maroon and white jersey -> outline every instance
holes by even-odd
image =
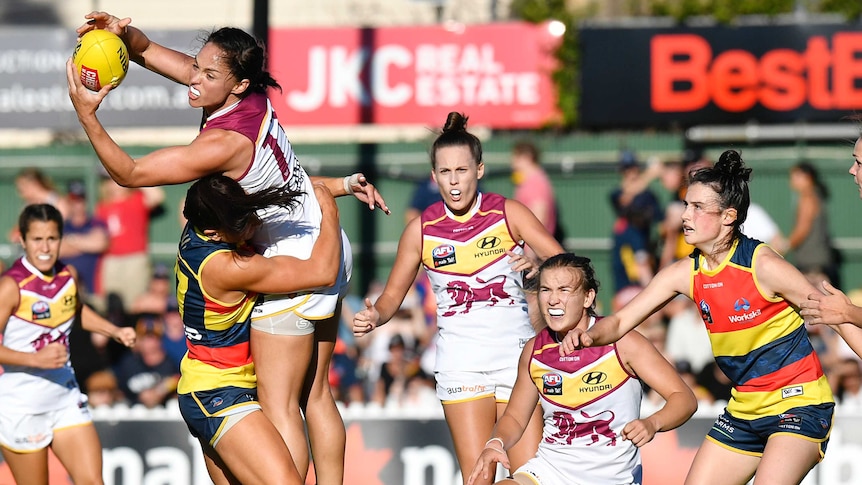
[[[506,250],[523,255],[523,241],[514,241],[506,219],[504,197],[494,193],[479,193],[477,203],[471,211],[462,216],[456,216],[448,210],[443,202],[434,203],[422,213],[422,263],[426,271],[437,300],[437,322],[438,330],[436,371],[458,370],[475,371],[494,370],[517,366],[521,349],[534,334],[528,315],[521,274],[512,270]]]
[[[77,302],[77,289],[74,279],[66,266],[58,262],[51,275],[45,275],[29,263],[25,257],[21,257],[3,274],[17,281],[19,288],[19,304],[4,326],[2,346],[20,352],[34,353],[51,343],[62,343],[68,348],[70,331],[76,318]],[[4,409],[23,409],[35,413],[53,411],[63,406],[69,391],[78,389],[71,363],[68,359],[63,367],[56,369],[43,369],[31,367],[6,365],[0,379],[0,413]]]
[[[293,208],[272,207],[259,212],[263,224],[255,234],[253,242],[258,252],[267,257],[278,255],[288,255],[307,260],[319,235],[322,215],[310,178],[300,164],[268,98],[263,93],[252,93],[236,103],[212,114],[205,120],[201,132],[213,129],[235,131],[247,137],[254,145],[254,153],[244,174],[237,180],[247,193],[254,193],[267,188],[287,186],[291,190],[305,193]],[[340,281],[331,289],[317,292],[292,294],[290,299],[285,295],[265,295],[262,304],[256,308],[254,319],[290,310],[310,319],[324,318],[333,314],[339,295],[339,290],[346,286],[349,275],[349,264],[344,264],[340,273]],[[345,257],[351,255],[348,240],[343,236],[344,247],[342,252]]]
[[[567,356],[560,356],[557,333],[545,327],[535,338],[530,366],[530,375],[539,392],[544,418],[544,430],[536,458],[540,461],[554,464],[560,476],[568,479],[562,483],[595,484],[601,483],[626,484],[641,482],[642,470],[640,453],[631,441],[622,440],[621,432],[626,424],[639,418],[643,392],[639,379],[629,373],[621,362],[614,344],[580,349]]]

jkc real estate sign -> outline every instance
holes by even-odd
[[[588,126],[635,126],[671,124],[767,122],[836,121],[851,112],[862,110],[862,24],[793,24],[789,25],[725,26],[668,29],[586,28],[581,32],[583,51],[581,121]]]
[[[554,65],[554,51],[560,39],[550,34],[547,26],[527,23],[362,29],[273,29],[269,38],[269,64],[271,73],[283,89],[270,93],[280,122],[286,125],[414,124],[441,127],[449,111],[460,111],[470,116],[470,124],[502,128],[532,128],[541,126],[555,119],[557,97],[550,78]]]

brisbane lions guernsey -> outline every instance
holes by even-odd
[[[523,255],[523,241],[515,241],[507,223],[505,211],[505,197],[492,193],[479,193],[477,203],[466,215],[458,216],[451,213],[442,201],[432,205],[422,213],[422,262],[436,296],[438,330],[436,370],[488,371],[516,366],[523,346],[534,334],[528,318],[521,274],[512,270],[506,250]]]
[[[257,385],[249,346],[251,313],[257,297],[256,293],[248,293],[236,301],[228,302],[218,300],[210,296],[201,285],[200,275],[205,265],[216,253],[233,251],[234,247],[226,243],[211,241],[187,224],[182,235],[176,267],[177,283],[177,296],[181,315],[184,323],[188,350],[181,362],[181,378],[178,384],[178,393],[185,394],[195,391],[215,389],[228,386],[252,388]]]
[[[19,304],[10,317],[3,331],[2,345],[10,349],[21,352],[34,353],[51,343],[57,342],[69,347],[69,334],[76,318],[77,304],[77,288],[74,278],[65,263],[57,262],[51,275],[45,275],[29,263],[25,257],[21,257],[4,273],[17,282],[19,289]],[[23,366],[5,365],[4,372],[0,377],[0,408],[16,409],[36,413],[52,411],[64,406],[67,401],[65,397],[70,389],[76,389],[77,385],[71,363],[68,359],[63,367],[56,369],[43,369]]]
[[[530,363],[530,375],[539,392],[544,419],[544,429],[537,456],[554,465],[562,476],[572,477],[573,483],[594,484],[606,484],[641,483],[642,473],[641,458],[637,447],[622,438],[620,434],[627,423],[640,418],[640,407],[643,393],[640,380],[627,372],[617,353],[615,344],[580,349],[567,356],[560,356],[556,333],[547,327],[538,333],[533,345],[533,353]]]
[[[717,268],[710,270],[703,266],[704,258],[696,250],[692,264],[692,299],[698,306],[710,338],[715,359],[720,368],[733,383],[732,397],[727,407],[728,412],[739,418],[750,419],[783,413],[794,407],[833,402],[832,394],[818,358],[810,342],[803,320],[790,304],[782,298],[762,294],[755,271],[756,253],[761,242],[742,235],[733,245],[728,255]]]
[[[244,174],[237,180],[247,193],[255,193],[268,188],[285,186],[294,191],[305,193],[293,209],[274,207],[261,211],[260,215],[265,223],[257,232],[253,241],[259,252],[267,256],[283,254],[305,259],[310,256],[313,243],[318,234],[322,216],[309,176],[300,165],[284,130],[278,122],[276,115],[266,95],[262,93],[253,93],[234,104],[212,114],[204,121],[201,132],[214,129],[234,131],[248,138],[254,145],[254,153]]]

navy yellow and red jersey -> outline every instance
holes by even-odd
[[[251,292],[236,301],[221,301],[209,295],[201,283],[201,272],[214,255],[225,252],[235,252],[236,246],[211,240],[188,224],[182,234],[176,266],[178,302],[186,333],[188,350],[181,363],[181,377],[178,389],[180,394],[229,386],[252,388],[256,387],[256,379],[249,346],[251,313],[258,295]]]
[[[727,411],[743,420],[782,413],[794,407],[833,402],[833,396],[819,360],[811,344],[802,318],[790,303],[779,296],[763,294],[755,270],[758,248],[764,243],[742,236],[736,240],[724,261],[715,269],[705,269],[703,256],[696,250],[692,264],[691,297],[698,307],[710,338],[714,356],[719,367],[733,383],[732,396]]]

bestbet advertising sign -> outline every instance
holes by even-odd
[[[583,51],[581,121],[586,126],[631,126],[712,123],[835,121],[852,112],[862,110],[862,24],[796,24],[792,25],[724,26],[667,29],[585,28],[581,31]]]

